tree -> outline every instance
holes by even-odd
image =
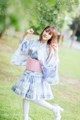
[[[71,23],[70,27],[73,31],[72,37],[71,35],[72,40],[71,47],[74,41],[74,39],[73,39],[76,34],[78,38],[79,37],[80,37],[80,16],[76,16],[78,17],[74,16],[76,17],[73,19],[72,25]],[[80,39],[78,39],[78,40],[79,40]]]
[[[6,10],[8,5],[8,1],[4,0],[5,1],[0,0],[0,38],[1,38],[6,28],[6,14],[7,16]]]
[[[36,2],[32,13],[33,13],[32,15],[35,20],[35,22],[32,18],[30,21],[30,26],[34,28],[37,32],[37,33],[41,33],[40,32],[44,27],[48,25],[52,25],[54,26],[59,30],[61,30],[62,26],[63,27],[65,20],[65,16],[66,16],[70,15],[71,18],[71,15],[70,13],[76,8],[77,8],[78,4],[78,1],[76,0],[77,1],[73,0],[69,1],[65,0],[56,0],[52,1],[54,0],[47,1],[49,0],[44,0],[42,1],[43,0],[39,1]],[[36,10],[36,14],[35,12]],[[68,26],[68,23],[67,24]]]
[[[41,33],[40,32],[45,26],[50,25],[54,25],[57,29],[58,27],[58,29],[62,27],[64,20],[64,18],[59,16],[64,13],[60,11],[63,11],[61,10],[61,6],[57,4],[59,3],[55,2],[54,1],[53,5],[48,6],[50,5],[46,4],[48,3],[43,1],[40,2],[38,1],[35,6],[35,11],[37,12],[37,16],[35,16],[36,20],[36,23],[38,24],[35,25],[33,20],[32,22],[30,21],[31,26],[30,24],[30,26],[34,28],[36,31],[37,29],[37,33]]]
[[[7,0],[8,1],[4,0],[0,0],[4,4],[0,4],[0,29],[0,36],[2,36],[6,28],[12,27],[11,26],[15,28],[15,30],[24,30],[30,27],[31,27],[37,32],[35,33],[40,33],[43,28],[48,25],[53,25],[59,30],[61,29],[64,24],[65,20],[64,21],[65,16],[69,15],[69,12],[70,14],[72,10],[76,8],[74,4],[73,5],[72,2],[73,1],[73,3],[75,3],[75,0],[70,0],[72,1],[62,0],[40,0],[42,1],[37,0],[33,1],[34,0],[25,1],[27,0],[13,0],[15,1]],[[3,14],[1,14],[1,13],[5,13]],[[2,11],[4,12],[1,12]]]

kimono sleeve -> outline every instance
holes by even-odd
[[[12,65],[23,66],[25,66],[27,61],[28,52],[30,45],[30,40],[27,40],[26,38],[19,44],[18,48],[13,55],[10,62]]]
[[[58,65],[59,61],[58,56],[58,50],[55,57],[55,53],[53,49],[49,56],[48,58],[42,66],[43,78],[43,79],[49,83],[50,84],[54,85],[59,83],[59,79],[58,70]]]

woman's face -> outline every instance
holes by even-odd
[[[42,35],[42,41],[45,42],[47,42],[50,38],[51,40],[52,34],[50,31],[51,30],[46,29],[46,31],[45,29]]]

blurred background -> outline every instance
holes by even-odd
[[[56,27],[58,31],[62,36],[59,45],[59,56],[60,60],[59,69],[60,84],[55,86],[51,86],[53,91],[54,99],[50,101],[49,102],[53,104],[57,103],[63,107],[64,109],[64,113],[62,114],[63,120],[80,120],[80,67],[80,0],[39,0],[13,0],[0,0],[0,120],[23,120],[22,103],[22,99],[20,96],[16,96],[11,90],[12,85],[15,83],[18,78],[22,75],[24,68],[11,65],[10,62],[12,56],[18,47],[19,44],[27,30],[31,28],[34,30],[34,34],[27,35],[27,36],[30,40],[30,38],[38,39],[39,35],[42,31],[44,27],[48,25],[52,25]],[[34,120],[52,120],[54,116],[53,115],[50,111],[42,107],[32,103],[30,103],[31,107],[30,113],[30,117]]]

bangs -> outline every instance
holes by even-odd
[[[53,39],[54,41],[55,37],[56,39],[58,35],[57,32],[56,28],[53,26],[47,26],[46,29],[45,27],[43,31],[42,31],[40,35],[40,40],[39,38],[40,42],[42,39],[42,35],[44,31],[48,32],[51,36],[52,35],[51,39],[49,39],[47,43],[50,44]]]
[[[54,29],[50,27],[44,30],[46,31],[53,35],[53,36],[57,36],[57,34],[55,30],[56,29]]]
[[[51,28],[47,28],[46,31],[50,33],[53,33],[53,29]]]

